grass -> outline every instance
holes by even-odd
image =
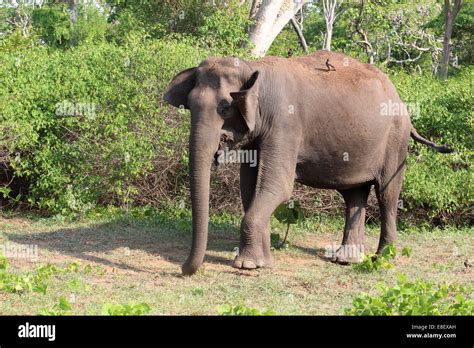
[[[46,294],[31,292],[20,294],[0,292],[0,315],[37,314],[43,309],[57,309],[59,299],[64,298],[72,305],[69,314],[101,314],[105,304],[148,304],[151,309],[150,314],[174,314],[181,315],[218,314],[218,308],[223,305],[244,306],[285,315],[299,314],[340,315],[345,307],[350,307],[353,298],[363,292],[373,295],[377,293],[376,284],[381,279],[391,286],[395,283],[399,272],[404,273],[410,280],[419,279],[437,283],[446,282],[471,287],[474,279],[472,269],[464,267],[464,261],[474,256],[474,232],[470,227],[420,228],[401,224],[394,268],[367,273],[356,272],[351,266],[340,266],[327,261],[325,254],[325,247],[341,242],[343,220],[327,217],[308,219],[290,229],[288,249],[274,250],[275,268],[271,270],[244,271],[230,268],[234,247],[238,246],[238,216],[217,216],[212,218],[207,256],[203,268],[193,277],[181,277],[180,267],[187,255],[190,245],[189,214],[185,212],[168,218],[164,215],[98,215],[82,221],[70,221],[54,218],[20,218],[3,215],[0,219],[0,244],[19,245],[38,245],[39,256],[37,262],[16,258],[8,258],[11,272],[30,272],[39,264],[50,263],[59,267],[65,267],[75,261],[81,262],[78,270],[58,273],[49,278]],[[374,252],[378,241],[379,227],[372,224],[367,226],[366,239],[366,252]],[[273,221],[273,231],[283,235],[285,226]],[[401,249],[411,247],[411,256],[402,256]]]

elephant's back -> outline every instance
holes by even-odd
[[[339,167],[333,168],[331,163],[338,163],[342,153],[350,154],[351,162],[345,164],[347,170],[355,175],[352,178],[354,182],[361,182],[380,170],[390,149],[397,148],[406,148],[410,129],[410,120],[407,114],[396,114],[391,111],[405,107],[388,76],[374,66],[362,63],[341,53],[320,51],[301,59],[301,71],[293,71],[294,76],[288,78],[288,85],[291,80],[307,87],[297,91],[302,101],[300,105],[302,121],[306,130],[303,145],[303,153],[317,153],[324,165],[325,171],[338,180],[342,180]],[[335,67],[336,71],[323,71],[317,69],[321,64],[325,65],[328,58],[331,65]]]
[[[302,74],[309,78],[322,80],[328,83],[357,85],[357,82],[378,80],[388,87],[391,83],[386,75],[375,66],[361,62],[349,56],[339,52],[323,51],[317,51],[309,55],[295,58],[293,62],[287,62],[293,65],[296,73]],[[328,65],[332,66],[330,70]]]
[[[351,71],[348,69],[359,71],[363,71],[366,64],[362,63],[356,59],[350,56],[344,54],[340,52],[335,52],[331,51],[319,50],[308,55],[295,57],[293,59],[296,63],[304,66],[309,69],[318,70],[318,67],[324,71],[328,70],[326,63],[328,61],[338,72],[338,68],[342,71],[344,67],[346,71]]]
[[[279,97],[283,104],[293,105],[301,110],[306,122],[313,122],[312,118],[316,118],[318,122],[326,119],[328,123],[333,123],[339,125],[355,123],[361,127],[366,126],[377,129],[381,133],[385,133],[394,128],[404,129],[403,134],[411,127],[409,117],[387,117],[383,115],[385,105],[396,105],[403,109],[404,105],[394,86],[386,74],[373,65],[363,63],[351,57],[339,52],[323,51],[317,51],[308,55],[289,58],[268,56],[252,62],[252,68],[266,71],[281,92]],[[330,64],[335,70],[329,70],[326,63]]]

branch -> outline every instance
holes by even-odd
[[[420,52],[420,53],[417,57],[413,58],[411,58],[407,51],[408,58],[406,59],[399,60],[393,59],[390,60],[390,62],[398,63],[400,64],[410,62],[414,62],[420,59],[423,53],[424,52]]]
[[[296,17],[292,17],[290,21],[294,29],[298,36],[300,44],[305,53],[308,54],[308,47],[302,31],[297,22],[295,18]]]
[[[453,12],[453,22],[459,12],[462,5],[462,0],[455,0],[455,2]]]

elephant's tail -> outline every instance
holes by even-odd
[[[446,145],[438,145],[424,138],[418,134],[414,127],[413,128],[412,126],[410,135],[415,141],[425,145],[429,146],[438,152],[443,153],[451,153],[455,151],[455,149]]]

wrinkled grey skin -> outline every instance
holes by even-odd
[[[394,87],[385,74],[373,66],[361,63],[340,53],[320,51],[308,56],[291,58],[268,57],[254,61],[245,61],[234,58],[211,58],[204,61],[197,67],[185,70],[174,77],[164,95],[164,99],[173,106],[191,109],[191,127],[189,144],[193,237],[191,252],[182,268],[183,274],[194,274],[202,264],[207,244],[209,205],[209,188],[211,165],[223,138],[229,145],[258,150],[258,165],[252,168],[249,164],[240,164],[241,196],[245,213],[241,225],[240,252],[233,262],[233,267],[248,269],[273,266],[273,261],[270,249],[270,217],[277,206],[291,197],[294,181],[318,188],[339,190],[346,203],[345,222],[342,246],[362,246],[364,242],[365,209],[370,188],[374,185],[381,212],[381,231],[378,252],[387,244],[396,240],[396,225],[397,203],[401,188],[410,136],[440,152],[451,152],[449,148],[437,145],[419,136],[412,126],[407,112]],[[357,262],[359,257],[342,252],[345,248],[339,248],[332,260],[341,263]],[[406,112],[388,110],[382,111],[385,105],[396,105]],[[326,71],[325,63],[328,58],[337,71]]]

